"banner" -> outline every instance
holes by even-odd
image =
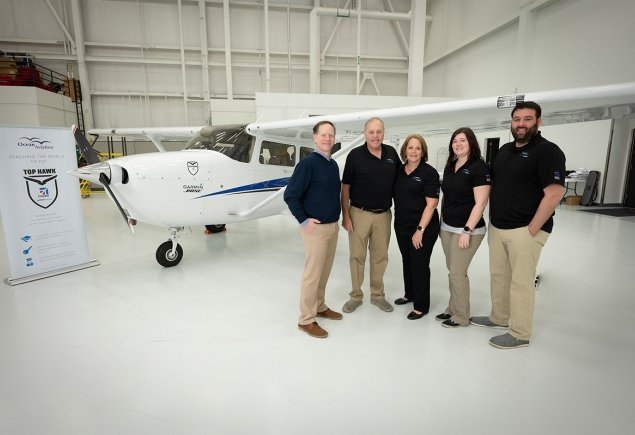
[[[0,206],[6,247],[12,276],[4,281],[12,285],[97,265],[96,261],[90,259],[80,199],[79,180],[66,172],[77,168],[75,142],[70,128],[14,127],[0,127]]]

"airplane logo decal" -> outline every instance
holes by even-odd
[[[198,162],[194,161],[188,161],[187,164],[187,168],[189,172],[193,175],[196,175],[199,169]]]
[[[57,199],[58,195],[57,175],[49,176],[51,175],[34,175],[30,176],[25,176],[27,193],[32,202],[38,206],[45,209],[49,208]]]

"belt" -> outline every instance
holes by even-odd
[[[375,214],[379,214],[387,212],[390,209],[375,209],[361,206],[357,204],[351,202],[351,206],[352,206],[359,209],[363,211],[366,211]]]

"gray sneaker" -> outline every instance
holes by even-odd
[[[502,349],[510,349],[529,346],[529,340],[524,340],[518,339],[514,337],[509,333],[505,333],[491,338],[488,342],[493,346]]]
[[[355,311],[357,307],[359,307],[362,303],[362,301],[360,300],[349,299],[343,306],[342,311],[346,313],[351,313]]]
[[[371,299],[371,303],[375,305],[385,312],[389,312],[393,311],[393,307],[389,302],[384,299],[386,298],[382,298],[380,299]]]
[[[499,329],[508,329],[508,325],[500,325],[495,323],[490,320],[488,316],[479,316],[475,317],[470,317],[470,322],[472,325]]]

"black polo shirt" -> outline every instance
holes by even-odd
[[[487,164],[480,158],[473,157],[469,159],[455,172],[454,170],[455,164],[453,163],[447,166],[444,171],[442,185],[441,187],[444,194],[442,206],[442,216],[443,222],[450,226],[460,228],[465,226],[475,204],[474,187],[487,185],[491,185],[491,173]],[[486,224],[482,216],[475,228],[481,228]]]
[[[352,204],[371,209],[389,209],[392,205],[392,197],[395,177],[400,161],[398,154],[394,147],[382,144],[381,159],[370,153],[366,143],[353,149],[347,156],[342,178],[342,183],[350,185],[350,200]]]
[[[540,131],[536,136],[525,146],[517,148],[514,141],[503,145],[498,152],[492,168],[492,189],[490,195],[490,219],[492,224],[499,229],[513,229],[529,225],[544,195],[543,189],[552,184],[558,184],[564,186],[565,172],[565,155],[558,146],[542,137]],[[545,223],[541,229],[547,232],[551,232],[553,225],[553,214]]]
[[[440,186],[438,173],[435,168],[422,161],[414,171],[407,175],[405,171],[405,165],[400,165],[395,183],[394,192],[395,213],[394,226],[396,234],[413,234],[418,226],[426,204],[426,198],[439,198],[439,194]],[[438,219],[438,214],[435,209],[435,213],[432,219]]]

